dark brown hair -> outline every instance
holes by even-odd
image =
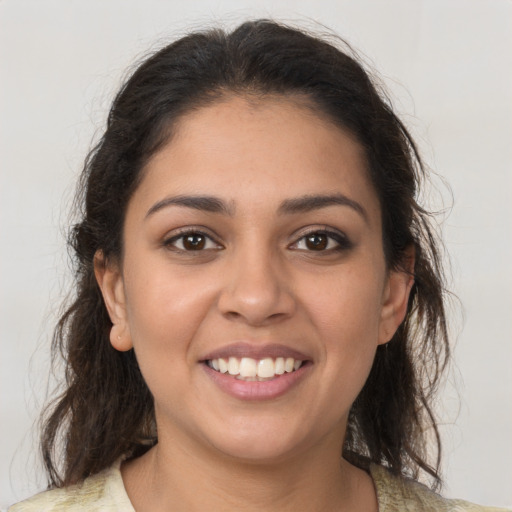
[[[343,455],[352,462],[371,461],[388,466],[395,473],[417,477],[421,470],[432,476],[434,485],[439,484],[440,439],[432,409],[432,400],[448,355],[448,347],[445,321],[443,276],[436,238],[430,224],[430,215],[416,203],[417,187],[426,174],[411,136],[348,46],[340,41],[332,43],[274,22],[262,20],[243,24],[230,33],[219,30],[193,33],[165,47],[141,64],[123,86],[113,103],[104,135],[86,160],[77,195],[81,218],[70,234],[70,245],[74,253],[76,287],[73,301],[60,320],[54,336],[53,354],[62,354],[66,364],[65,390],[49,407],[43,421],[42,451],[51,487],[75,483],[113,464],[120,457],[136,457],[156,443],[153,398],[142,377],[133,351],[117,352],[109,343],[110,320],[94,275],[93,258],[99,249],[107,259],[120,257],[122,249],[122,228],[127,204],[137,186],[145,163],[171,135],[172,129],[182,115],[228,94],[295,95],[305,98],[321,114],[353,134],[365,149],[369,172],[382,208],[384,251],[389,268],[401,268],[407,249],[415,248],[414,282],[405,320],[389,343],[379,347],[368,380],[351,408]],[[436,450],[432,462],[427,453],[429,440]]]

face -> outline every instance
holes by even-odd
[[[97,265],[97,275],[114,325],[110,339],[117,350],[134,349],[143,375],[154,397],[160,444],[177,439],[190,450],[205,449],[224,456],[266,462],[322,446],[340,451],[349,410],[368,376],[378,344],[388,342],[403,318],[411,283],[406,274],[388,271],[384,260],[379,202],[368,178],[362,148],[349,134],[313,114],[311,110],[288,99],[270,98],[249,102],[242,98],[230,98],[183,117],[172,140],[147,163],[141,183],[129,203],[124,226],[124,251],[120,264]]]

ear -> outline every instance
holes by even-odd
[[[106,260],[102,251],[97,251],[94,257],[94,270],[96,279],[102,293],[107,310],[113,325],[110,334],[110,341],[113,347],[120,351],[127,351],[133,348],[127,317],[126,302],[123,277],[118,264],[114,262]]]
[[[411,290],[415,280],[413,276],[415,259],[414,248],[410,247],[406,251],[401,269],[397,270],[390,270],[384,290],[379,331],[379,337],[378,344],[384,344],[389,342],[406,316],[408,303]]]

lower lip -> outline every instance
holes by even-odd
[[[311,364],[307,363],[303,364],[298,370],[278,376],[272,380],[264,381],[248,381],[240,380],[231,375],[218,372],[203,363],[202,365],[208,377],[224,392],[234,397],[242,400],[255,401],[270,400],[281,396],[285,394],[307,376]]]

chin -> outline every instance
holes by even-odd
[[[243,463],[256,464],[264,464],[275,463],[285,460],[301,451],[301,447],[306,447],[308,442],[291,428],[289,424],[285,426],[279,422],[265,423],[256,421],[248,425],[241,425],[236,429],[232,423],[229,429],[224,429],[214,438],[210,437],[210,443],[217,450],[226,456],[237,460]]]
[[[247,442],[225,443],[216,447],[224,456],[235,460],[239,463],[253,465],[260,465],[265,466],[271,464],[275,464],[289,459],[292,454],[296,453],[297,447],[287,446],[277,443],[269,443],[268,440],[262,440],[258,442],[253,439]]]

